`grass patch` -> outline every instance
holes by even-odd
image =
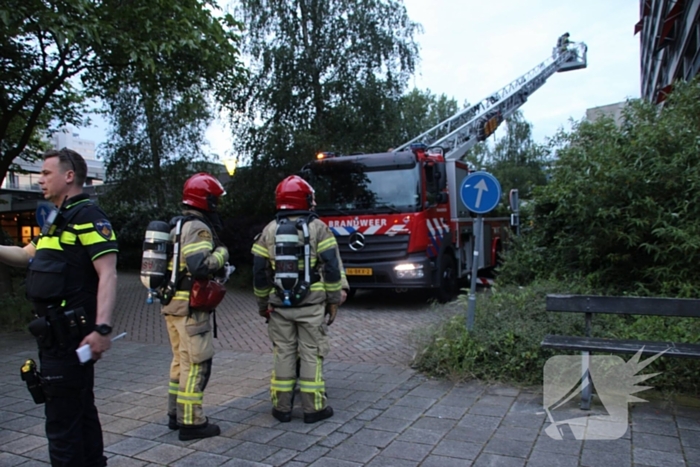
[[[431,328],[424,330],[417,337],[419,348],[413,365],[424,373],[457,381],[473,379],[524,385],[542,385],[542,370],[547,359],[554,355],[577,354],[540,348],[540,343],[546,334],[584,336],[584,315],[577,313],[554,313],[545,311],[545,298],[548,293],[591,293],[574,284],[540,283],[525,287],[497,287],[478,295],[474,328],[472,332],[467,332],[465,326],[468,295],[461,295],[458,300],[461,310],[458,314]],[[686,342],[692,343],[700,341],[700,320],[687,318],[679,319],[666,318],[604,315],[594,317],[592,335],[598,337]],[[661,357],[642,372],[646,374],[657,372],[662,373],[648,381],[648,385],[667,393],[697,394],[700,386],[700,360]],[[623,359],[628,360],[632,355],[620,355]]]

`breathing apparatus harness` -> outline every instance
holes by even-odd
[[[311,257],[310,238],[308,224],[318,217],[315,213],[307,211],[286,211],[277,213],[275,218],[277,225],[275,236],[275,272],[273,282],[276,292],[282,301],[282,306],[291,307],[299,305],[304,299],[310,290],[311,284],[319,281],[320,277],[317,271],[312,271],[311,264]],[[300,229],[303,236],[303,246],[298,245]],[[304,271],[302,277],[299,265],[303,258]],[[295,220],[290,220],[294,216],[301,216]]]

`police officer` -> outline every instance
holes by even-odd
[[[208,296],[217,295],[214,302],[198,303],[194,301],[194,287],[203,283],[210,287],[218,287],[212,277],[216,274],[223,274],[228,261],[228,251],[217,238],[216,231],[222,227],[216,211],[219,198],[225,194],[224,188],[216,178],[206,173],[196,173],[184,183],[182,202],[184,206],[183,215],[172,220],[171,241],[178,243],[178,260],[172,259],[169,268],[175,263],[179,265],[176,290],[171,301],[161,308],[165,318],[173,355],[171,365],[168,403],[169,429],[179,429],[179,439],[183,441],[220,435],[220,429],[217,425],[210,423],[203,413],[203,392],[211,375],[212,361],[214,353],[210,315],[223,297],[224,288]],[[178,220],[182,223],[178,242],[177,233]]]
[[[15,266],[28,267],[26,290],[37,318],[29,325],[39,344],[40,369],[44,380],[46,427],[51,466],[89,467],[106,465],[101,427],[94,401],[94,364],[111,345],[110,339],[112,314],[115,303],[117,280],[116,264],[118,251],[115,234],[104,212],[89,199],[82,189],[87,173],[86,163],[78,153],[65,148],[58,151],[50,150],[44,154],[39,183],[44,197],[57,207],[48,218],[40,235],[24,247],[0,246],[0,261]],[[81,365],[75,350],[85,344],[89,345],[92,355],[91,361]]]
[[[276,189],[277,217],[265,227],[254,243],[252,250],[254,257],[254,288],[260,315],[269,319],[268,332],[274,348],[274,366],[271,382],[272,415],[280,422],[290,422],[293,405],[293,395],[298,376],[305,423],[313,423],[333,416],[333,410],[327,403],[322,368],[324,358],[330,349],[323,316],[328,315],[327,326],[335,320],[338,307],[346,298],[348,288],[335,237],[327,226],[312,211],[315,205],[314,190],[306,181],[297,176],[290,176],[279,183]],[[289,278],[295,264],[299,266],[294,288],[286,290],[282,282]],[[277,226],[293,223],[292,235],[282,234]],[[286,259],[289,264],[285,266],[285,257],[292,249],[297,255]],[[285,246],[279,246],[286,241],[293,246],[284,253]],[[308,244],[309,258],[303,253]],[[308,276],[305,269],[307,265],[312,269]],[[310,277],[307,285],[302,277]],[[297,376],[297,359],[299,359],[299,372]]]

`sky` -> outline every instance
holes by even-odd
[[[586,69],[555,74],[520,108],[526,120],[533,124],[533,139],[542,144],[560,128],[570,129],[570,120],[582,120],[587,109],[640,97],[640,51],[639,36],[632,32],[639,17],[639,2],[634,0],[589,0],[585,2],[569,0],[404,0],[409,17],[422,25],[423,32],[415,38],[420,47],[419,67],[410,86],[455,99],[461,106],[465,101],[475,103],[499,90],[549,57],[558,37],[568,31],[573,42],[585,42],[588,47],[588,65]],[[235,155],[228,132],[220,123],[214,123],[207,132],[211,151],[227,158]],[[98,144],[106,140],[106,124],[96,119],[97,127],[77,129],[82,138],[94,140]]]

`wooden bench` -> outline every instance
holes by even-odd
[[[683,299],[640,297],[624,297],[581,295],[546,295],[546,310],[552,312],[585,313],[585,336],[569,336],[547,335],[540,345],[545,348],[581,351],[583,356],[582,363],[586,364],[586,357],[592,352],[615,353],[636,353],[641,350],[643,354],[658,354],[664,351],[664,356],[673,357],[700,358],[700,344],[598,338],[591,336],[592,320],[593,314],[638,315],[648,315],[670,317],[685,317],[700,318],[700,299]],[[591,384],[583,384],[581,409],[589,410],[591,401]],[[586,368],[582,368],[583,383],[589,383]]]

